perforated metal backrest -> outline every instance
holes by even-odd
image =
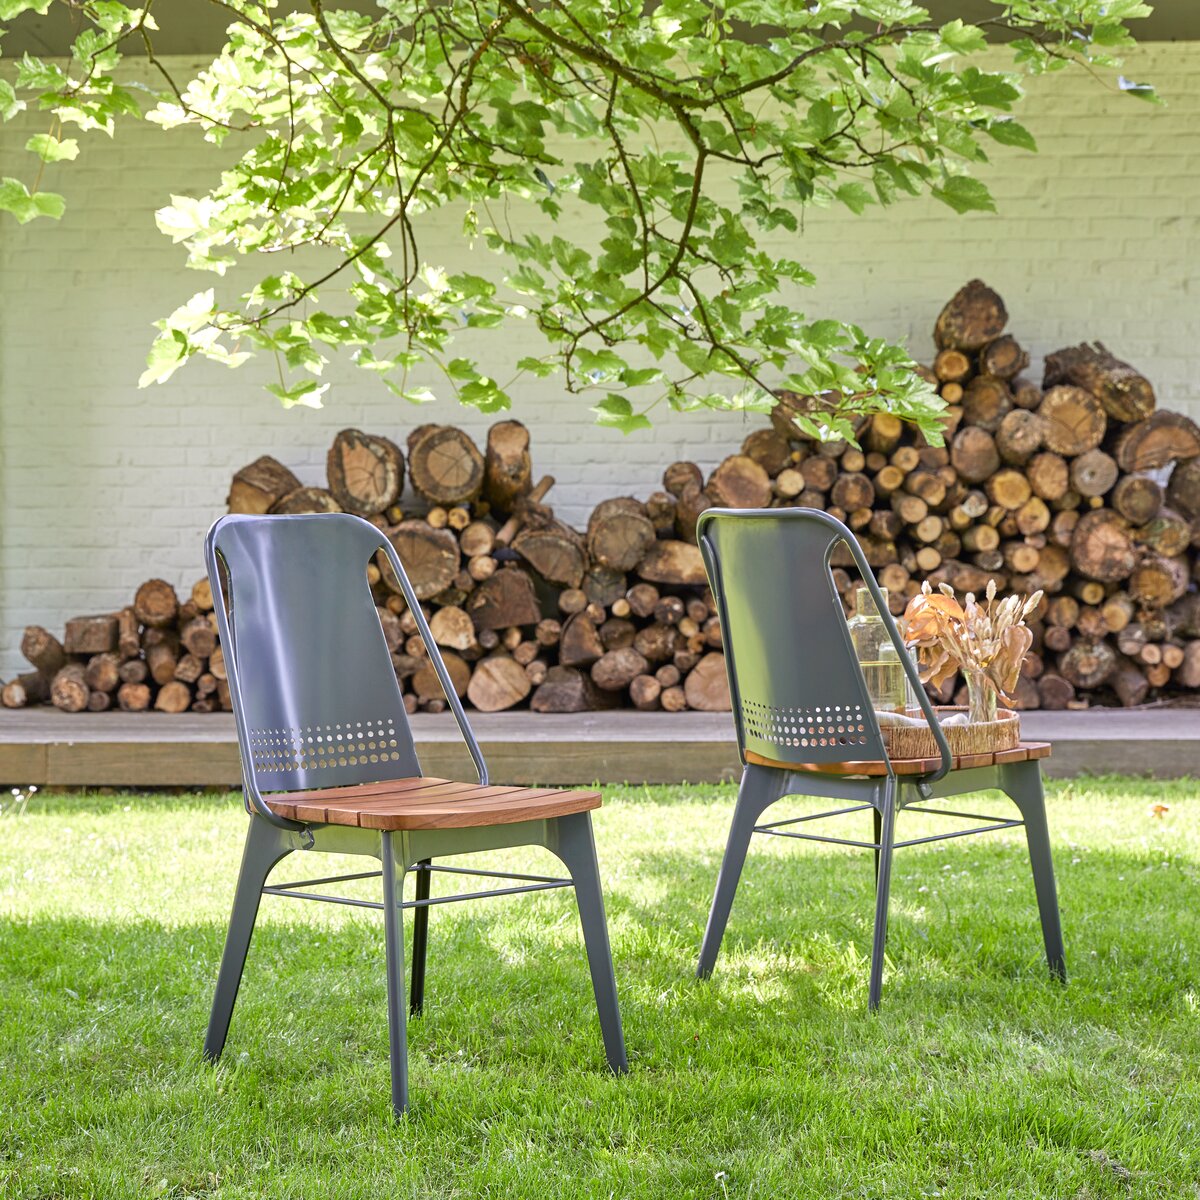
[[[379,529],[348,513],[286,516],[225,516],[212,527],[206,547],[244,767],[262,792],[328,787],[416,776],[420,770],[400,691],[366,575],[368,563],[383,541]],[[228,618],[220,601],[223,594],[228,604]]]
[[[884,746],[828,562],[837,542],[852,539],[851,531],[826,513],[805,509],[743,510],[709,509],[698,522],[698,537],[719,611],[740,748],[777,761],[828,763],[885,759]],[[871,571],[862,563],[864,579]]]

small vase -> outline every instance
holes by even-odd
[[[971,725],[994,723],[997,719],[997,691],[991,680],[983,672],[972,672],[965,674],[968,693],[968,720]]]

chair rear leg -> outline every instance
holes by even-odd
[[[625,1073],[628,1066],[592,826],[589,813],[584,812],[557,818],[553,820],[551,849],[566,866],[573,881],[607,1061],[614,1073]]]
[[[400,1118],[408,1108],[408,1077],[406,1013],[404,986],[404,957],[402,913],[404,869],[403,862],[397,865],[395,834],[384,831],[381,836],[381,852],[386,958],[389,1048],[392,1104],[395,1117]]]
[[[885,954],[892,863],[893,859],[896,811],[895,783],[890,779],[885,787],[883,812],[877,810],[877,839],[881,847],[876,853],[877,870],[876,893],[876,908],[870,969],[868,1007],[874,1012],[880,1005]]]
[[[874,864],[874,875],[876,887],[878,887],[880,864],[880,850],[882,830],[882,815],[879,809],[872,807],[873,819],[873,840],[877,847],[873,850]]]
[[[291,851],[287,832],[256,816],[251,816],[213,1002],[203,1050],[205,1059],[215,1061],[223,1051],[255,923],[263,887],[273,867]]]
[[[1062,981],[1066,979],[1065,955],[1040,767],[1036,761],[1006,766],[1002,779],[1002,788],[1020,810],[1024,823],[1047,960],[1051,973]]]
[[[765,809],[783,796],[786,777],[783,772],[749,765],[744,770],[726,847],[700,951],[696,973],[698,978],[707,978],[713,971],[755,826]]]
[[[418,907],[414,909],[412,959],[410,990],[410,1016],[419,1016],[423,1010],[428,942],[429,907]],[[416,874],[416,900],[425,900],[429,898],[431,881],[430,860],[426,859],[419,864]]]

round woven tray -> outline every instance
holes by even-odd
[[[988,753],[1012,748],[1018,746],[1020,734],[1019,714],[1010,710],[998,709],[996,722],[942,726],[951,751],[954,756]],[[908,709],[907,715],[921,719],[921,726],[887,727],[882,730],[889,757],[896,759],[912,759],[933,758],[939,755],[938,747],[920,709]],[[939,707],[934,710],[942,718],[957,713],[965,713],[967,709],[960,707]]]

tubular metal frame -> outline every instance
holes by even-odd
[[[853,753],[822,749],[827,771],[795,771],[784,764],[768,766],[747,761],[736,643],[727,633],[726,659],[743,773],[728,839],[695,971],[702,980],[713,972],[751,839],[755,833],[873,850],[875,859],[876,907],[868,991],[868,1009],[877,1010],[881,997],[892,862],[895,849],[1018,827],[1025,829],[1047,960],[1053,977],[1066,981],[1065,958],[1040,767],[1037,760],[955,770],[949,747],[864,555],[850,530],[823,511],[798,509],[766,510],[708,509],[698,519],[698,537],[723,629],[731,631],[730,598],[723,578],[719,543],[709,532],[753,521],[782,532],[774,551],[783,556],[791,548],[782,534],[804,526],[812,530],[805,550],[824,545],[822,557],[811,569],[829,575],[832,549],[840,540],[849,548],[917,695],[940,752],[937,768],[922,776],[897,776],[880,735],[885,775],[866,777],[854,774]],[[1019,819],[927,807],[930,801],[993,789],[1002,790],[1019,809]],[[895,831],[898,813],[903,810],[987,822],[974,828],[897,841]],[[875,838],[869,841],[798,832],[785,827],[871,809]],[[843,808],[763,824],[761,817],[769,807],[788,796],[815,796],[852,802]],[[789,619],[787,628],[753,631],[780,648],[772,663],[811,662],[802,621]],[[861,670],[846,640],[841,649],[823,645],[815,655],[824,672],[843,672],[866,693]],[[753,603],[739,579],[737,600]],[[873,711],[867,714],[868,729],[879,735]],[[764,681],[755,678],[753,683],[761,694]],[[844,775],[836,767],[844,760]]]
[[[407,1110],[409,1100],[406,1019],[423,1011],[430,909],[445,903],[574,887],[607,1062],[616,1074],[628,1070],[590,812],[486,826],[389,831],[287,820],[273,812],[260,791],[241,684],[242,664],[237,645],[236,610],[231,621],[222,576],[221,530],[231,524],[255,521],[284,523],[304,534],[315,561],[321,544],[342,532],[366,548],[363,567],[373,551],[383,550],[395,573],[483,786],[490,780],[484,758],[395,548],[373,525],[347,513],[289,517],[226,517],[215,523],[207,537],[205,551],[237,729],[249,826],[204,1047],[205,1058],[216,1061],[224,1047],[262,895],[269,895],[382,910],[384,914],[392,1107],[397,1118]],[[567,878],[446,866],[432,860],[523,846],[546,848],[567,867]],[[296,851],[365,855],[379,860],[380,869],[267,885],[268,876],[279,862]],[[386,654],[387,680],[364,681],[396,713],[394,720],[406,739],[402,765],[414,775],[422,775]],[[517,886],[430,897],[430,881],[434,872],[518,881]],[[379,902],[308,892],[308,888],[365,879],[380,879],[384,898]],[[404,946],[401,913],[413,909],[411,992],[407,1012],[404,1000]],[[275,566],[294,575],[279,587],[302,587],[304,568],[278,554]],[[406,873],[416,874],[416,897],[410,902],[402,898]],[[302,712],[303,696],[292,697]],[[370,621],[379,621],[370,602]],[[365,568],[360,586],[367,588]]]

